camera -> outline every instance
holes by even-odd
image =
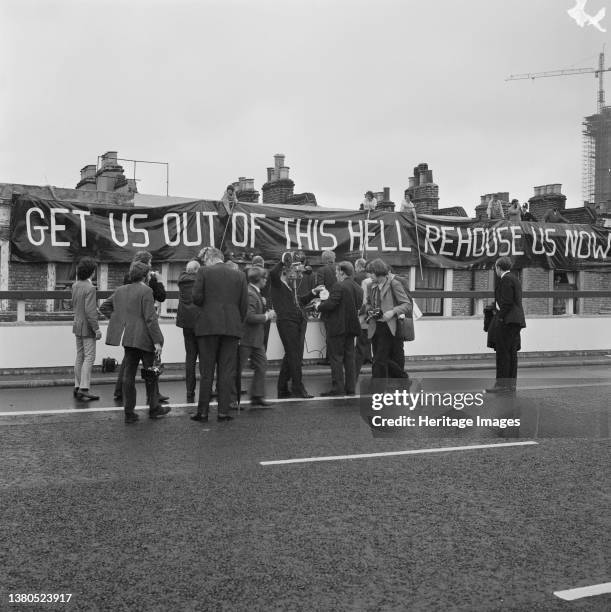
[[[289,280],[297,280],[301,278],[305,271],[306,255],[301,251],[287,251],[283,253],[281,260],[286,273]]]
[[[368,322],[373,320],[376,321],[382,319],[384,313],[383,312],[381,308],[373,308],[375,309],[368,310],[366,314],[366,318],[365,321]]]
[[[142,379],[146,382],[154,382],[159,379],[160,376],[164,369],[163,364],[156,362],[151,366],[141,368],[141,375]]]

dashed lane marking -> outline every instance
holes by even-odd
[[[539,445],[534,441],[523,441],[519,442],[486,444],[451,447],[445,447],[400,451],[361,454],[303,458],[281,460],[261,461],[260,465],[266,466],[273,465],[280,465],[300,463],[331,461],[382,457],[393,456],[421,454],[483,449],[522,446]]]
[[[611,582],[560,591],[555,591],[554,595],[566,601],[571,601],[583,598],[595,596],[603,594],[611,593]]]

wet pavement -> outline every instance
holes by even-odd
[[[9,593],[73,593],[71,602],[60,607],[78,610],[383,610],[609,610],[611,597],[604,595],[566,604],[552,594],[556,590],[611,581],[609,474],[611,463],[609,370],[604,367],[521,370],[517,400],[487,397],[490,414],[520,408],[525,427],[508,433],[494,426],[468,431],[452,428],[426,435],[377,436],[363,417],[363,398],[280,401],[268,410],[245,407],[230,423],[196,423],[187,418],[193,407],[183,405],[184,381],[161,382],[161,389],[175,401],[169,418],[126,426],[112,399],[112,384],[94,388],[102,395],[95,409],[81,408],[67,387],[0,390],[0,515],[1,609],[29,609],[7,603]],[[493,371],[481,371],[472,380],[463,372],[445,372],[444,377],[466,387],[493,381]],[[313,394],[328,388],[327,376],[309,376],[306,384]],[[265,462],[326,457],[334,461],[275,464]],[[441,375],[418,372],[418,385]],[[407,451],[431,453],[393,455]]]
[[[67,380],[64,374],[60,377],[64,383],[60,386],[38,386],[31,388],[23,387],[28,378],[40,382],[46,380],[40,374],[12,378],[19,387],[0,388],[0,415],[4,412],[72,409],[76,410],[118,407],[122,405],[113,399],[115,374],[98,377],[98,384],[93,384],[90,390],[101,398],[97,401],[89,402],[77,401],[72,395],[72,387],[65,384]],[[611,376],[611,363],[600,365],[577,365],[554,367],[525,367],[519,370],[518,387],[523,388],[545,385],[553,386],[562,385],[564,380],[570,379],[581,383],[589,380],[604,381]],[[421,365],[416,370],[411,372],[412,377],[417,379],[438,378],[442,377],[478,380],[485,387],[494,385],[495,370],[490,367],[486,368],[480,363],[476,369],[441,369],[437,367],[427,368]],[[160,380],[160,390],[164,395],[168,395],[172,406],[186,406],[186,392],[184,378],[178,370],[171,370],[168,376],[162,376]],[[330,389],[330,379],[327,367],[305,368],[304,381],[307,388],[312,394],[317,395]],[[266,382],[267,398],[277,398],[276,389],[277,371],[273,370],[268,376]],[[251,375],[248,371],[243,378],[241,401],[247,402]],[[137,383],[138,403],[144,404],[145,393],[142,381]],[[371,368],[364,367],[364,377],[369,377]],[[4,382],[12,379],[7,375]]]

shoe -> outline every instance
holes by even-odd
[[[217,417],[217,421],[222,422],[226,421],[230,421],[234,419],[235,418],[229,415],[218,415]]]
[[[320,396],[323,397],[332,397],[343,396],[344,394],[340,392],[331,390],[331,391],[324,392],[320,393]]]
[[[194,403],[195,401],[195,396],[193,395],[187,395],[186,400],[187,403]]]
[[[303,390],[299,392],[293,392],[290,397],[298,398],[309,399],[314,397],[315,396],[309,393],[304,389],[305,390]]]
[[[169,402],[170,397],[159,394],[158,397],[158,401],[162,403],[166,403]]]
[[[229,406],[229,410],[236,411],[239,409],[239,405],[237,401],[232,401]]]
[[[270,407],[272,404],[261,397],[255,397],[251,398],[251,406]]]
[[[356,392],[354,391],[348,392],[348,391],[344,394],[347,396],[355,396],[356,394]]]
[[[149,410],[149,418],[154,419],[160,418],[164,416],[170,412],[171,410],[172,409],[168,406],[162,406],[160,405],[155,408],[151,410]]]
[[[134,412],[132,413],[126,413],[125,416],[125,423],[128,424],[134,423],[138,422],[139,418],[139,415]]]
[[[122,394],[116,393],[113,395],[113,399],[117,402],[121,402],[123,401],[123,397]]]
[[[87,389],[80,389],[76,396],[78,400],[84,400],[88,401],[99,400],[99,396],[89,393]]]
[[[501,394],[512,393],[516,390],[508,387],[496,386],[494,387],[485,389],[485,393],[488,394]]]
[[[207,422],[208,420],[208,416],[200,413],[196,413],[190,417],[191,420],[199,422]]]
[[[278,398],[280,399],[284,399],[292,397],[292,395],[290,391],[286,390],[287,391],[278,391]]]
[[[73,392],[73,397],[78,397],[79,392],[79,388],[78,387],[74,387]]]

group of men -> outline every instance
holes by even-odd
[[[401,316],[410,316],[413,303],[404,279],[393,274],[385,262],[379,259],[368,262],[359,258],[355,268],[349,260],[336,263],[334,251],[324,251],[321,256],[323,265],[315,274],[306,268],[303,258],[289,251],[267,272],[259,256],[243,271],[225,262],[223,252],[213,247],[205,247],[196,259],[189,262],[179,280],[179,303],[176,324],[184,332],[187,403],[194,403],[196,386],[195,366],[199,358],[200,382],[196,413],[190,418],[202,422],[207,421],[215,376],[217,383],[219,421],[231,421],[230,410],[239,401],[242,369],[249,363],[254,371],[250,391],[251,406],[269,407],[265,396],[266,348],[270,322],[275,321],[284,352],[277,383],[278,397],[312,398],[303,383],[302,362],[308,317],[313,311],[320,314],[326,336],[326,350],[331,372],[331,385],[325,396],[354,396],[362,364],[371,359],[373,378],[406,378],[404,344],[397,331],[397,322]],[[497,260],[496,269],[499,280],[495,294],[498,310],[494,346],[497,353],[497,384],[493,390],[514,388],[517,375],[517,352],[520,348],[520,329],[525,326],[519,279],[509,273],[512,261],[507,257]],[[75,367],[75,395],[81,399],[98,399],[88,389],[89,374],[96,341],[101,335],[93,314],[95,292],[91,283],[95,261],[80,263],[79,278],[73,289],[77,359]],[[123,342],[127,356],[118,378],[115,397],[129,402],[132,413],[135,399],[131,383],[126,386],[126,379],[133,377],[137,364],[128,360],[130,347]],[[145,253],[146,263],[138,255],[132,266],[143,265],[148,273],[138,279],[150,293],[150,301],[165,298],[165,288],[150,270],[150,254]],[[161,395],[156,384],[147,389],[154,417],[168,413],[160,406],[169,399]],[[163,341],[157,325],[150,339],[151,352],[159,355]],[[118,316],[107,303],[106,316]],[[126,377],[123,367],[129,361],[130,376]],[[138,313],[146,323],[151,313]],[[128,391],[129,398],[120,396]]]

